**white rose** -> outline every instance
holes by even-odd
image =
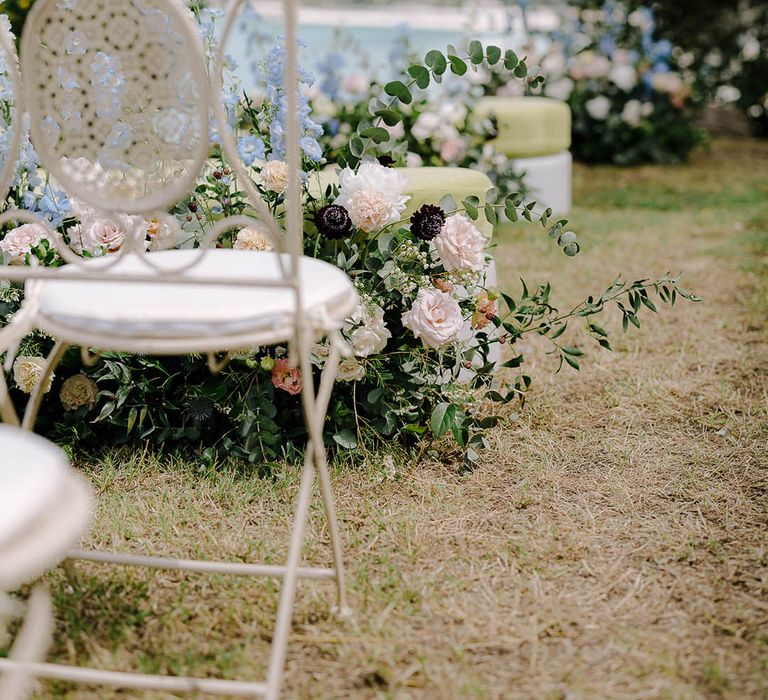
[[[348,358],[340,362],[337,371],[337,378],[342,381],[348,381],[348,382],[361,380],[365,375],[365,368],[355,358]]]
[[[402,122],[398,122],[395,126],[390,126],[383,123],[383,127],[387,130],[389,134],[391,139],[397,141],[403,138],[405,134],[404,126]]]
[[[29,395],[34,389],[38,382],[42,377],[45,369],[46,361],[43,357],[29,356],[18,356],[15,360],[13,366],[13,374],[14,380],[20,390]],[[45,386],[44,391],[46,394],[50,389],[54,375],[52,373]]]
[[[270,238],[261,231],[256,226],[249,226],[239,231],[234,241],[233,245],[233,249],[259,251],[270,251],[273,247],[271,243]]]
[[[145,219],[146,233],[150,240],[150,248],[154,250],[172,248],[177,244],[180,231],[180,227],[178,222],[174,216],[166,213],[158,213],[149,218]]]
[[[566,77],[550,82],[545,83],[544,93],[548,96],[561,101],[566,101],[573,90],[573,81],[569,78]]]
[[[461,310],[457,301],[447,293],[436,289],[420,289],[416,298],[410,310],[402,314],[402,322],[404,326],[412,331],[416,337],[421,339],[426,346],[440,348],[457,341],[463,326]]]
[[[570,70],[572,76],[575,80],[590,79],[598,79],[607,75],[611,69],[610,61],[604,56],[590,50],[584,51],[572,58]]]
[[[463,125],[467,116],[467,107],[459,101],[445,101],[440,106],[437,115],[441,124],[449,124],[457,127]]]
[[[642,118],[642,104],[637,100],[629,100],[624,106],[621,116],[623,121],[629,125],[634,127],[638,126]]]
[[[595,120],[602,121],[606,119],[610,111],[611,105],[610,101],[606,96],[601,95],[587,101],[585,104],[586,109],[589,115]]]
[[[644,31],[649,31],[652,27],[652,18],[648,11],[645,11],[638,9],[629,14],[627,19],[629,24]]]
[[[486,244],[485,238],[466,216],[459,214],[455,214],[447,218],[440,232],[434,239],[434,244],[444,268],[448,271],[461,271],[465,270],[480,271],[485,267],[484,251]]]
[[[361,326],[353,331],[350,338],[355,354],[360,357],[366,357],[382,352],[392,335],[386,326],[383,317],[384,313],[382,308],[376,305],[370,309],[363,309],[360,318]]]
[[[267,161],[261,170],[261,176],[265,185],[268,190],[278,193],[282,193],[286,190],[288,182],[288,163],[278,160]]]
[[[626,92],[630,92],[637,84],[637,74],[635,70],[632,66],[624,64],[617,64],[610,70],[609,79],[621,89]]]
[[[458,161],[462,158],[465,151],[465,145],[463,140],[458,136],[456,137],[450,137],[443,141],[440,147],[440,156],[442,160],[448,163],[454,163]]]
[[[411,135],[418,141],[424,141],[432,137],[435,132],[441,125],[441,120],[436,113],[430,112],[423,112],[418,117],[411,130]]]
[[[406,166],[412,168],[417,167],[421,167],[423,164],[423,159],[418,153],[408,152],[405,157],[405,162]]]
[[[339,176],[339,195],[334,203],[346,208],[354,225],[368,233],[374,232],[399,219],[410,197],[402,193],[407,185],[407,178],[395,169],[383,167],[378,163],[367,161],[362,164],[356,172],[350,168],[343,169]]]
[[[541,63],[542,70],[546,76],[560,76],[564,74],[566,70],[566,62],[565,55],[560,51],[555,51],[545,56]]]
[[[45,227],[39,224],[33,223],[27,223],[8,231],[2,241],[0,241],[0,249],[8,256],[10,264],[22,264],[27,254],[43,240],[47,240],[53,248],[53,243]]]

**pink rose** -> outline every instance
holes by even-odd
[[[289,364],[288,360],[284,358],[280,358],[275,360],[274,366],[272,370],[272,382],[275,387],[284,391],[292,395],[296,395],[300,393],[302,388],[302,383],[300,371]]]
[[[403,325],[412,331],[416,337],[421,339],[426,346],[440,348],[457,341],[463,326],[463,322],[461,310],[457,301],[447,293],[434,289],[421,289],[410,310],[401,316]]]
[[[0,243],[0,248],[10,259],[10,264],[22,264],[27,254],[43,240],[48,240],[53,246],[53,244],[45,227],[39,224],[31,223],[27,223],[8,231],[4,238]]]
[[[434,243],[443,265],[446,271],[460,271],[469,270],[479,272],[485,267],[484,251],[486,242],[482,234],[465,215],[456,214],[447,218],[440,233],[434,238]]]
[[[362,94],[366,92],[370,85],[370,79],[366,76],[362,74],[352,74],[346,76],[343,81],[343,89],[347,92],[353,94]]]
[[[68,232],[73,249],[81,254],[85,251],[97,255],[102,252],[111,253],[117,252],[123,245],[127,237],[133,233],[136,222],[132,217],[122,214],[114,214],[110,215],[98,216],[92,219],[86,219],[80,224],[72,228]],[[148,233],[148,223],[141,219],[141,225]]]
[[[440,155],[441,159],[448,163],[454,163],[460,160],[464,153],[464,143],[462,139],[458,137],[449,137],[441,144],[440,151]]]

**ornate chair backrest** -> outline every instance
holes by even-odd
[[[24,89],[24,110],[28,111],[30,137],[43,167],[78,204],[102,212],[151,216],[168,209],[190,192],[210,153],[209,127],[212,106],[223,153],[236,172],[254,216],[261,221],[277,249],[291,255],[290,270],[295,271],[302,248],[300,161],[296,90],[287,90],[286,150],[289,170],[298,175],[289,179],[286,195],[286,231],[275,221],[239,157],[220,96],[225,45],[236,24],[238,13],[247,0],[232,0],[221,39],[213,79],[207,75],[203,46],[190,10],[179,0],[36,0],[29,14],[22,34],[21,73]],[[297,0],[285,1],[286,56],[284,70],[284,85],[298,85],[296,34]],[[10,211],[0,215],[0,225],[16,221],[39,221],[28,212]],[[208,245],[229,227],[247,224],[246,218],[218,222],[208,239]],[[7,158],[0,166],[0,187],[14,177]],[[63,246],[60,235],[53,236],[66,261],[75,263],[82,261]],[[17,153],[21,134],[20,120],[13,134]],[[143,252],[142,240],[121,250]],[[21,89],[17,78],[14,92]],[[18,269],[10,278],[19,279]],[[28,276],[39,276],[32,269]]]
[[[212,108],[223,154],[232,166],[250,206],[249,214],[231,217],[215,223],[195,260],[178,268],[159,267],[145,251],[146,230],[134,231],[117,254],[95,266],[85,261],[38,214],[18,208],[0,213],[0,226],[35,222],[47,227],[52,241],[68,265],[57,269],[31,265],[0,265],[0,280],[20,281],[65,275],[76,278],[108,278],[108,269],[127,253],[136,252],[146,265],[147,274],[123,274],[120,279],[125,282],[189,282],[182,273],[200,262],[215,240],[226,230],[260,222],[280,255],[281,280],[264,280],[264,286],[292,288],[297,297],[297,315],[301,311],[298,265],[303,248],[299,142],[297,46],[297,0],[284,0],[286,49],[283,84],[297,88],[287,89],[286,152],[290,174],[285,201],[285,231],[268,209],[239,156],[220,96],[225,44],[236,25],[237,15],[247,0],[231,0],[212,78],[207,72],[204,48],[191,12],[182,0],[36,0],[27,18],[22,36],[19,72],[11,35],[0,32],[0,45],[14,97],[7,147],[0,165],[0,194],[4,200],[14,176],[23,131],[21,115],[28,112],[30,138],[44,170],[83,208],[107,213],[140,215],[149,218],[166,211],[191,192],[211,150],[209,131]],[[210,279],[197,274],[196,282],[246,284],[245,280]],[[4,381],[0,381],[0,408],[4,402]],[[246,283],[260,287],[261,281],[252,278]]]

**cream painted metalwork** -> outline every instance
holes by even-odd
[[[10,324],[0,332],[0,349],[6,349],[6,368],[11,366],[20,339],[36,328],[58,338],[20,421],[10,401],[4,375],[0,376],[0,412],[4,421],[32,431],[48,379],[69,346],[81,346],[84,359],[93,359],[93,349],[162,354],[208,353],[212,372],[226,365],[214,352],[253,345],[288,343],[292,357],[305,378],[301,396],[308,437],[287,560],[283,566],[174,559],[136,554],[71,550],[68,559],[197,572],[281,578],[282,584],[266,681],[256,682],[151,676],[48,664],[28,658],[0,660],[0,673],[23,671],[21,675],[139,689],[191,691],[275,700],[280,695],[297,581],[302,577],[335,581],[339,616],[348,616],[341,541],[327,464],[323,428],[339,361],[347,349],[339,330],[358,302],[353,284],[337,267],[304,256],[296,89],[287,89],[286,149],[290,175],[286,193],[285,230],[271,215],[237,153],[220,95],[224,47],[245,0],[231,0],[211,83],[207,77],[202,47],[190,13],[180,0],[37,0],[23,30],[20,74],[10,71],[19,113],[24,86],[24,104],[30,115],[30,133],[43,165],[83,208],[131,218],[126,241],[114,255],[84,261],[57,231],[31,212],[12,210],[0,214],[0,225],[29,221],[44,225],[66,264],[59,268],[13,265],[0,267],[0,279],[25,282],[25,302]],[[213,110],[222,149],[245,191],[252,211],[217,223],[200,249],[147,251],[145,219],[160,217],[190,190],[208,155],[209,107]],[[332,549],[332,568],[301,567],[301,553],[316,474],[328,524]],[[211,245],[225,230],[257,224],[274,245],[273,252],[215,250]],[[297,0],[284,0],[286,49],[284,85],[297,86]],[[309,348],[321,337],[328,338],[331,350],[315,392]],[[0,171],[0,194],[5,194],[13,176],[12,156],[8,153]],[[6,40],[1,47],[14,67],[13,49]],[[21,133],[12,136],[17,151]]]

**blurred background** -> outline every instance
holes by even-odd
[[[644,162],[679,162],[711,135],[768,137],[768,3],[764,0],[669,0],[646,3],[635,0],[579,0],[566,3],[547,0],[421,0],[407,3],[382,0],[304,0],[301,13],[302,64],[314,77],[315,92],[336,103],[362,101],[371,95],[371,82],[396,79],[410,63],[432,48],[465,47],[471,38],[514,50],[526,62],[533,75],[540,74],[547,80],[542,86],[522,88],[497,66],[485,66],[464,81],[469,100],[488,95],[529,94],[546,96],[569,103],[573,116],[573,154],[577,160],[631,165]],[[277,0],[253,2],[233,46],[229,46],[243,90],[253,91],[259,79],[259,62],[281,32],[281,3]],[[7,13],[17,36],[33,0],[0,1],[0,12]],[[220,9],[225,3],[211,0],[193,5]],[[323,103],[313,98],[313,107],[322,113]]]

